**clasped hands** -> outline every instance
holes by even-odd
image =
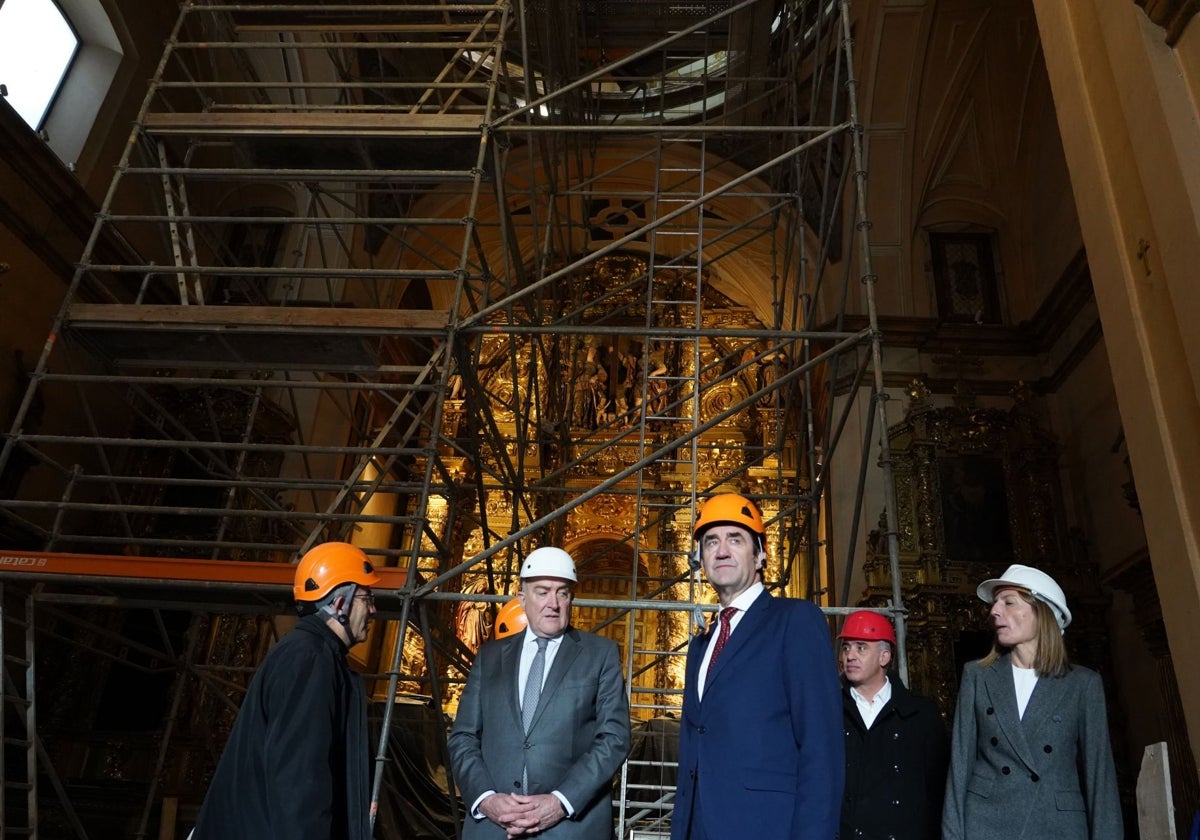
[[[560,800],[553,794],[530,795],[495,793],[485,798],[478,806],[479,811],[491,821],[505,829],[508,837],[518,837],[547,830],[565,817],[566,813]]]

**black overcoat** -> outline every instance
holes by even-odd
[[[892,697],[879,713],[870,729],[866,728],[848,686],[843,684],[843,719],[846,741],[846,772],[840,832],[840,840],[937,840],[940,836],[942,807],[950,747],[947,729],[933,701],[910,691],[896,678],[891,678]]]
[[[347,647],[318,614],[304,617],[268,654],[252,680],[198,816],[194,840],[368,840],[370,784],[365,695],[362,680],[346,663]]]

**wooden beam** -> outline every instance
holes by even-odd
[[[424,114],[341,112],[254,112],[167,113],[150,113],[145,116],[144,128],[153,134],[224,134],[313,136],[434,136],[480,134],[484,118],[482,114]]]
[[[427,34],[435,31],[439,34],[461,32],[471,33],[480,29],[479,25],[475,23],[450,24],[442,23],[435,24],[423,23],[408,24],[384,23],[369,21],[349,23],[293,23],[281,24],[277,21],[270,23],[245,23],[235,25],[234,30],[239,33],[283,32],[292,33],[301,32],[369,34],[376,33],[410,33]],[[499,28],[499,22],[485,25],[483,32],[496,32]],[[491,43],[481,43],[481,49],[490,49]]]
[[[448,325],[448,312],[444,310],[363,309],[321,307],[145,305],[74,303],[69,310],[68,323],[74,327],[97,327],[121,325],[133,325],[176,329],[251,330],[255,328],[296,331],[311,329],[347,330],[356,329],[381,332],[402,331],[441,331]]]

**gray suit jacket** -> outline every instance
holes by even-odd
[[[1018,715],[1011,659],[1006,655],[984,669],[975,661],[964,667],[953,730],[952,754],[943,813],[943,840],[1044,840],[1122,840],[1123,830],[1101,678],[1093,671],[1076,665],[1062,678],[1039,678],[1022,720]]]
[[[468,809],[483,792],[520,793],[522,770],[527,764],[531,794],[560,791],[573,806],[576,814],[537,836],[565,840],[609,840],[613,835],[611,782],[631,748],[629,708],[615,642],[568,627],[546,679],[528,737],[523,732],[518,691],[520,649],[525,633],[484,644],[478,653],[460,701],[448,743],[455,779]],[[464,839],[505,838],[505,831],[487,820],[478,821],[466,816]]]

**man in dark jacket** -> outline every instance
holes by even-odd
[[[941,810],[949,757],[949,743],[946,728],[933,701],[909,691],[899,680],[891,680],[887,674],[896,641],[894,628],[883,616],[868,610],[850,614],[839,637],[843,682],[843,716],[846,744],[846,776],[840,824],[840,840],[936,840],[940,836]]]
[[[371,588],[380,581],[365,553],[347,543],[325,543],[308,551],[296,569],[294,593],[302,619],[269,653],[253,678],[199,814],[192,840],[366,840],[370,837],[369,804],[370,775],[365,696],[362,679],[348,667],[346,657],[351,645],[365,640],[374,609]]]

